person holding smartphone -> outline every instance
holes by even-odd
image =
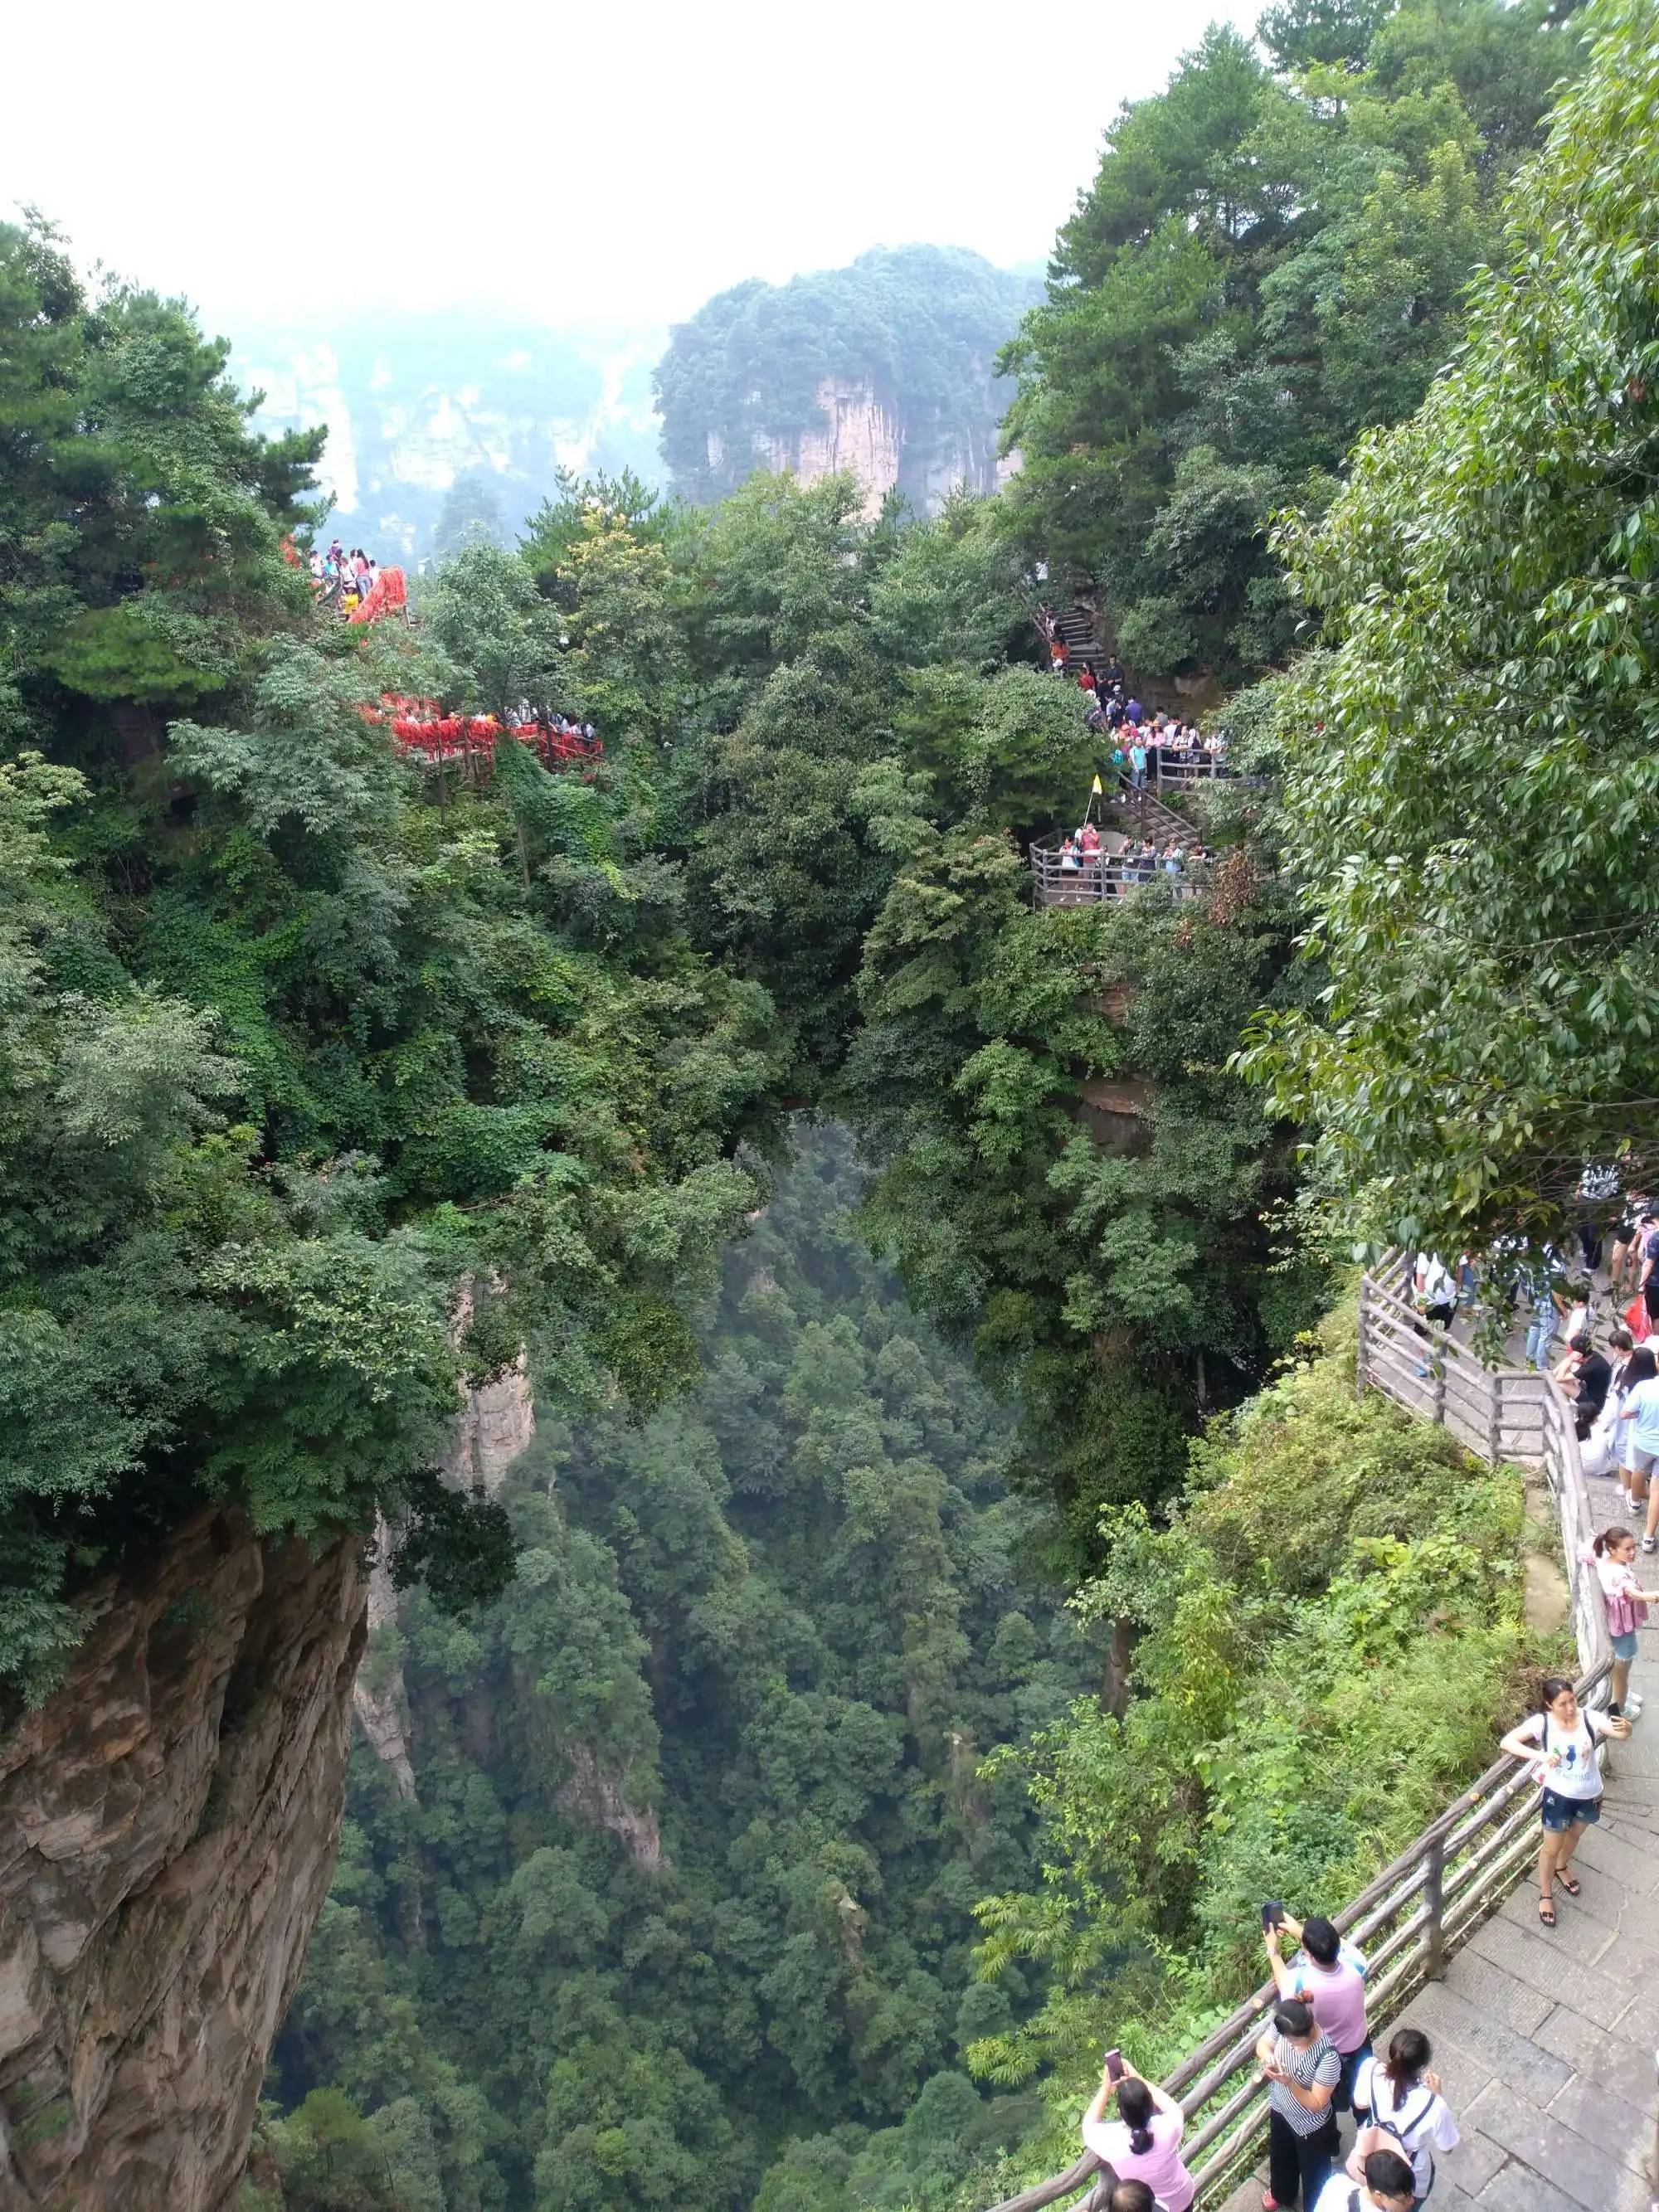
[[[1333,2101],[1341,2075],[1341,2062],[1334,2043],[1316,2025],[1311,2008],[1300,1998],[1280,2002],[1255,2049],[1262,2079],[1269,2087],[1269,2188],[1261,2198],[1262,2212],[1286,2212],[1301,2200],[1306,2212],[1313,2212],[1338,2157],[1340,2141]]]
[[[1321,2031],[1332,2040],[1342,2062],[1342,2072],[1333,2108],[1339,2112],[1351,2109],[1352,2086],[1361,2065],[1372,2051],[1365,2006],[1369,1965],[1362,1952],[1342,1941],[1333,1922],[1316,1916],[1301,1923],[1275,1903],[1271,1921],[1264,1907],[1264,1942],[1270,1970],[1280,2000],[1302,1999],[1308,2004]],[[1281,1954],[1281,1930],[1301,1946],[1301,1955],[1287,1964]]]
[[[1155,2084],[1147,2081],[1116,2051],[1108,2054],[1098,2091],[1082,2123],[1082,2142],[1123,2181],[1142,2181],[1151,2189],[1164,2212],[1188,2212],[1195,2185],[1179,2155],[1185,2123],[1179,2104]],[[1115,2095],[1119,2118],[1108,2122],[1104,2113]]]

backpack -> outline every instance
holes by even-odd
[[[1415,2115],[1408,2118],[1401,2107],[1389,2118],[1378,2118],[1373,2085],[1372,2118],[1359,2129],[1345,2170],[1357,2181],[1363,2180],[1365,2159],[1376,2150],[1396,2149],[1415,2172],[1415,2156],[1408,2138],[1431,2112],[1436,2092],[1425,2091],[1424,2103]],[[1354,2212],[1360,2201],[1357,2191],[1350,2202],[1350,2212]]]

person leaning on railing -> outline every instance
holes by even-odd
[[[1124,2181],[1140,2181],[1152,2190],[1162,2212],[1188,2212],[1195,2186],[1179,2154],[1185,2123],[1180,2104],[1158,2087],[1145,2080],[1126,2059],[1119,2081],[1104,2068],[1097,2094],[1083,2120],[1081,2132],[1084,2143]],[[1119,2119],[1108,2122],[1104,2113],[1115,2094]]]

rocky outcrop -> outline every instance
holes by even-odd
[[[366,1590],[356,1543],[340,1542],[314,1557],[300,1542],[262,1543],[234,1515],[210,1510],[185,1526],[154,1562],[99,1589],[88,1606],[95,1619],[60,1690],[11,1729],[0,1749],[0,2197],[8,2212],[228,2212],[234,2202],[266,2057],[297,1980],[337,1848],[352,1680],[363,1644]]]
[[[791,438],[760,440],[766,465],[775,471],[790,470],[804,484],[811,485],[836,472],[851,471],[864,490],[862,514],[867,520],[878,513],[884,496],[898,483],[902,448],[902,428],[896,413],[879,398],[871,385],[860,381],[843,386],[826,379],[817,388],[815,421]]]
[[[523,1354],[495,1379],[469,1393],[444,1464],[446,1472],[457,1484],[495,1496],[499,1492],[507,1471],[535,1438],[533,1398]]]
[[[412,1729],[410,1706],[395,1638],[399,1607],[388,1565],[389,1536],[384,1521],[377,1525],[374,1565],[368,1575],[367,1611],[371,1647],[353,1686],[353,1708],[370,1747],[386,1767],[398,1795],[407,1802],[416,1797],[416,1784],[410,1754]],[[535,1407],[523,1352],[502,1373],[481,1387],[463,1392],[462,1406],[443,1470],[457,1486],[496,1496],[509,1468],[535,1438]],[[471,1287],[463,1289],[451,1318],[452,1338],[458,1342],[473,1312]]]
[[[462,1392],[460,1412],[443,1471],[459,1486],[496,1496],[509,1468],[535,1438],[533,1398],[525,1352],[521,1348],[515,1358],[490,1381]],[[475,1292],[470,1279],[460,1288],[451,1312],[450,1339],[459,1346],[473,1317]]]
[[[410,1723],[404,1679],[396,1646],[389,1640],[396,1634],[398,1600],[386,1559],[389,1536],[383,1519],[377,1527],[374,1564],[368,1577],[366,1620],[370,1647],[353,1683],[353,1709],[371,1749],[389,1771],[398,1796],[407,1802],[417,1796],[409,1748]],[[374,1643],[376,1630],[386,1632],[377,1650]]]
[[[664,1862],[658,1819],[653,1810],[636,1808],[629,1799],[627,1777],[601,1767],[588,1745],[574,1741],[560,1747],[569,1772],[555,1799],[559,1810],[587,1824],[602,1827],[619,1839],[637,1867],[647,1872],[658,1872]]]
[[[915,422],[868,381],[823,380],[816,389],[816,414],[806,427],[789,435],[756,434],[748,465],[792,473],[806,486],[835,473],[850,471],[862,488],[861,517],[872,520],[890,491],[899,490],[919,513],[933,514],[959,489],[988,494],[1013,472],[997,455],[988,374],[984,380],[985,428],[943,424],[932,416]],[[727,456],[718,432],[708,433],[708,471],[718,480],[726,472]]]

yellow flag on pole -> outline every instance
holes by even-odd
[[[1102,779],[1097,773],[1093,779],[1091,788],[1094,795],[1103,795]]]

